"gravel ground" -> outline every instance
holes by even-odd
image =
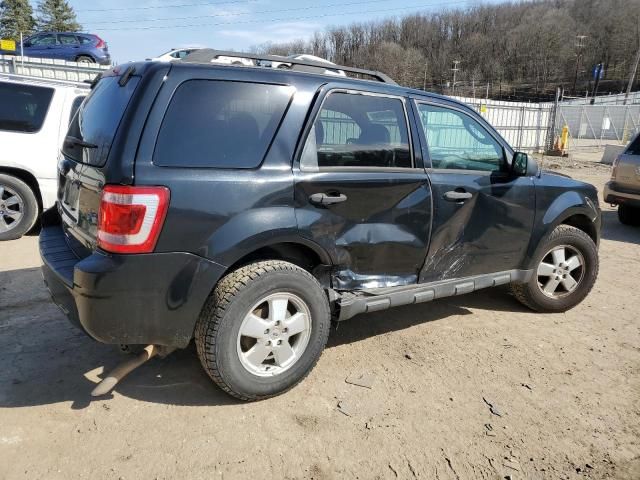
[[[329,344],[315,370],[301,385],[283,396],[253,404],[238,403],[218,390],[205,376],[192,349],[177,352],[166,358],[153,360],[130,375],[108,399],[92,400],[89,393],[104,371],[113,368],[123,358],[111,347],[95,343],[73,328],[49,300],[40,276],[36,236],[0,244],[0,479],[151,478],[297,478],[506,479],[640,478],[640,302],[638,298],[640,258],[640,230],[618,224],[615,211],[605,204],[600,276],[591,294],[581,305],[564,314],[540,315],[524,309],[502,289],[487,290],[464,296],[357,317],[333,330]],[[609,176],[609,168],[575,159],[545,159],[545,165],[601,187]],[[345,383],[347,376],[373,376],[371,389]]]

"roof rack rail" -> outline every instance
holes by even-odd
[[[210,63],[219,57],[229,57],[244,58],[259,61],[276,62],[292,64],[292,70],[299,71],[304,71],[312,73],[318,73],[319,68],[323,72],[327,70],[339,70],[362,76],[370,77],[381,82],[396,85],[395,81],[385,74],[377,71],[363,69],[334,64],[313,61],[299,60],[288,57],[272,55],[262,55],[242,52],[224,51],[206,48],[197,50],[186,56],[182,60],[182,62],[191,63]]]

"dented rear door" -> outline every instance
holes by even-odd
[[[345,290],[415,284],[427,251],[431,221],[431,193],[428,177],[423,167],[415,127],[408,125],[408,104],[404,98],[366,92],[336,89],[327,92],[312,111],[312,121],[306,130],[304,146],[299,161],[294,165],[296,216],[300,233],[329,252],[335,267],[332,278],[334,289]],[[418,145],[418,155],[414,156],[413,145]]]

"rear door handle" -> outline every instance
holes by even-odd
[[[444,199],[448,201],[457,202],[463,202],[468,199],[472,198],[472,193],[467,192],[453,191],[449,191],[444,194]]]
[[[330,195],[323,193],[315,193],[310,196],[309,199],[310,202],[317,205],[321,205],[325,206],[343,202],[347,200],[347,196],[343,194],[334,194]]]

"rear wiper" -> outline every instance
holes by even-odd
[[[98,146],[94,144],[87,142],[83,141],[83,140],[73,136],[67,135],[64,141],[65,145],[72,146],[79,146],[85,148],[98,148]]]

